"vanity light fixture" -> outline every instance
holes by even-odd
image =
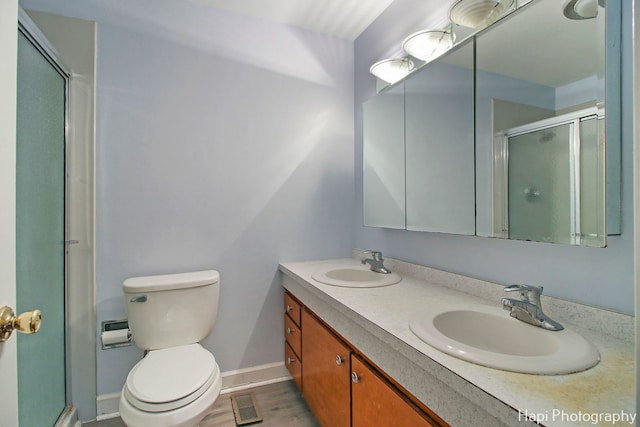
[[[372,65],[370,69],[370,73],[382,80],[390,84],[392,84],[400,80],[414,70],[414,63],[410,59],[405,57],[406,58],[398,58],[382,60]]]
[[[514,5],[515,0],[458,0],[449,8],[449,19],[454,23],[466,27],[477,29],[486,27],[500,18]]]
[[[570,19],[577,20],[589,19],[597,17],[598,13],[598,6],[605,7],[605,0],[567,0],[563,7],[563,12],[566,17]]]
[[[403,50],[408,54],[423,61],[428,62],[442,54],[452,47],[455,36],[451,31],[445,30],[427,29],[415,33],[406,38],[402,44]]]

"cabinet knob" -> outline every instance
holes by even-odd
[[[291,365],[291,364],[295,362],[295,359],[290,357],[288,357],[287,360],[287,364]]]
[[[286,307],[286,312],[288,313],[292,311],[292,307],[288,305]]]
[[[336,364],[339,366],[343,364],[343,360],[340,355],[336,355],[335,360]]]
[[[287,334],[291,334],[291,333],[295,332],[295,329],[291,328],[288,327],[287,330]]]
[[[355,384],[357,384],[359,380],[359,377],[357,373],[356,372],[352,372],[351,375],[352,382]]]

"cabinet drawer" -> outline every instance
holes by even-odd
[[[298,357],[291,348],[289,344],[285,342],[285,365],[293,378],[296,385],[301,392],[302,390],[302,368],[301,363]]]
[[[285,337],[287,341],[296,355],[301,356],[301,336],[300,329],[287,314],[284,318]]]
[[[285,311],[291,318],[296,325],[300,326],[301,312],[301,308],[299,303],[287,292],[285,292],[284,301],[284,307]]]

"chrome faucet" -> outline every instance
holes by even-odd
[[[543,286],[519,285],[514,285],[503,288],[507,292],[519,292],[521,299],[502,298],[501,301],[504,309],[510,311],[510,316],[527,323],[552,331],[559,331],[565,328],[561,324],[547,317],[542,310],[540,296],[543,290]]]
[[[383,264],[384,260],[380,251],[374,251],[368,250],[363,253],[370,253],[372,257],[370,258],[365,258],[361,259],[361,263],[364,264],[368,263],[371,270],[378,273],[388,274],[392,272],[386,268]]]

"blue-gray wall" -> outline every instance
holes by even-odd
[[[622,235],[608,238],[608,247],[603,249],[505,240],[500,239],[370,228],[362,226],[362,103],[376,94],[375,78],[368,73],[370,65],[379,60],[399,54],[401,40],[408,35],[421,29],[443,27],[438,20],[442,13],[424,12],[421,0],[396,0],[355,42],[355,171],[357,196],[356,209],[356,246],[362,248],[375,248],[389,256],[506,285],[514,283],[525,283],[543,285],[547,294],[627,313],[634,313],[633,257],[632,126],[631,95],[631,83],[631,2],[623,2],[623,55],[622,192]]]
[[[46,1],[25,1],[23,7],[97,21],[97,254],[97,305],[98,321],[125,317],[121,284],[126,277],[216,268],[221,274],[220,308],[214,331],[202,344],[212,350],[223,372],[283,360],[282,327],[282,290],[276,277],[279,261],[348,257],[354,241],[353,124],[353,42],[216,10],[197,2],[164,0]],[[98,395],[119,391],[132,365],[142,356],[140,351],[133,347],[98,351]]]

